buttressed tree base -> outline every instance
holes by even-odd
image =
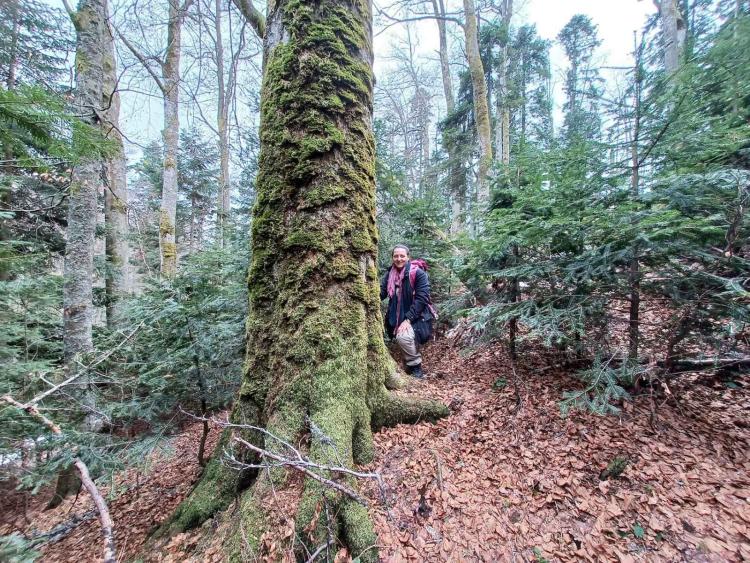
[[[372,129],[372,98],[373,94],[371,8],[368,0],[304,2],[300,0],[282,0],[270,6],[265,37],[265,72],[262,93],[261,152],[252,233],[252,259],[248,281],[249,294],[248,343],[243,382],[231,415],[231,422],[266,428],[269,433],[295,444],[313,427],[308,454],[313,462],[351,465],[373,460],[372,430],[397,423],[436,419],[449,413],[442,403],[397,397],[385,388],[397,369],[384,344],[376,260],[378,237],[375,218],[375,153]],[[230,449],[250,465],[259,460],[251,454],[239,452],[231,431],[226,429],[214,456],[196,488],[159,532],[162,536],[198,526],[243,494],[234,536],[248,540],[231,542],[229,557],[246,558],[248,546],[255,549],[264,530],[264,516],[257,503],[267,485],[268,474],[234,470],[222,462],[223,452]],[[308,478],[295,520],[299,536],[313,549],[334,529],[353,556],[375,561],[377,540],[365,507],[349,497]],[[269,451],[279,451],[279,443],[258,431],[234,430],[243,439]],[[283,469],[270,473],[276,487],[284,485]],[[330,510],[319,513],[323,494]]]

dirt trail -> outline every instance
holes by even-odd
[[[653,424],[649,396],[627,403],[620,418],[575,413],[563,420],[557,406],[562,391],[576,385],[569,377],[548,368],[544,357],[528,353],[523,360],[532,364],[521,370],[523,406],[517,412],[507,358],[501,347],[485,348],[464,359],[443,341],[430,346],[425,355],[428,380],[411,384],[409,393],[443,399],[455,412],[437,424],[404,425],[376,434],[376,460],[368,469],[380,471],[386,483],[387,507],[374,485],[363,486],[372,503],[371,513],[379,533],[382,558],[387,561],[750,561],[750,433],[746,419],[750,406],[750,389],[745,379],[744,387],[691,385],[690,391],[671,389],[678,400],[660,404]],[[141,551],[149,531],[169,514],[190,489],[200,471],[195,461],[200,427],[195,424],[173,440],[175,455],[154,458],[146,475],[130,472],[116,480],[129,488],[118,490],[111,505],[122,561],[133,559]],[[83,492],[77,501],[69,500],[54,511],[42,512],[45,498],[32,499],[26,510],[27,524],[19,507],[5,518],[0,534],[19,528],[27,534],[45,532],[91,510],[90,501]],[[94,517],[76,526],[62,539],[43,548],[43,562],[96,561],[100,556],[99,523]],[[147,555],[148,560],[185,561],[199,542],[197,533],[185,534],[169,543],[164,553]],[[628,460],[624,472],[617,478],[600,480],[600,473],[617,456]],[[193,553],[193,560],[220,561],[223,555],[214,547],[209,552]],[[494,388],[497,378],[508,379],[506,387]],[[268,561],[283,554],[275,550]]]

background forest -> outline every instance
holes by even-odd
[[[519,3],[511,0],[407,1],[375,5],[375,35],[389,38],[377,52],[374,120],[380,265],[386,268],[394,243],[408,243],[413,256],[426,259],[440,318],[439,333],[467,352],[494,342],[508,353],[511,371],[497,374],[496,385],[519,391],[519,371],[543,350],[555,365],[574,375],[580,384],[557,397],[562,414],[577,410],[617,415],[632,395],[668,393],[672,381],[695,372],[717,373],[726,387],[738,387],[750,363],[750,6],[744,0],[655,0],[652,15],[633,33],[628,65],[608,65],[596,23],[584,13],[560,22],[556,37],[542,37]],[[0,460],[13,484],[36,491],[55,485],[51,507],[66,497],[75,458],[101,480],[144,461],[191,413],[212,414],[229,406],[242,380],[248,292],[246,281],[258,159],[264,19],[252,1],[82,0],[78,7],[30,0],[0,2],[0,334]],[[0,542],[0,559],[15,557],[40,544],[12,535]],[[18,406],[35,408],[62,430],[48,433],[37,417],[21,415]],[[553,47],[565,56],[561,69],[550,60]],[[198,456],[202,466],[209,455],[203,433]]]

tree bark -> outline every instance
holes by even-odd
[[[63,292],[63,351],[65,369],[68,376],[80,369],[78,363],[81,357],[93,351],[92,328],[94,311],[92,282],[93,278],[94,242],[97,214],[97,197],[103,181],[104,162],[100,157],[90,156],[77,163],[72,172],[68,203]],[[103,62],[104,52],[102,38],[106,30],[107,0],[81,0],[77,11],[70,14],[77,33],[75,68],[76,72],[75,107],[80,119],[94,127],[101,126],[103,83],[104,79]],[[98,431],[103,423],[93,409],[96,400],[87,373],[78,379],[80,402],[86,412],[83,427],[83,431]],[[47,507],[55,507],[65,496],[77,492],[80,487],[80,480],[71,477],[71,468],[58,477],[55,495]]]
[[[9,10],[12,14],[12,35],[8,42],[9,46],[8,72],[6,80],[6,86],[9,91],[15,89],[18,60],[18,43],[20,31],[20,23],[17,0],[9,0]],[[14,171],[13,160],[13,152],[10,144],[6,144],[3,153],[4,162],[0,167],[0,174],[12,175]],[[3,216],[0,220],[0,241],[7,241],[10,237],[10,219]],[[0,281],[8,281],[11,277],[11,270],[6,260],[0,260]],[[11,190],[3,190],[0,196],[0,200],[5,208],[11,208]]]
[[[218,235],[221,247],[224,247],[230,213],[231,197],[230,189],[228,116],[229,104],[225,81],[224,55],[222,29],[221,10],[222,4],[221,0],[215,0],[215,30],[217,77],[217,128],[219,139],[220,169],[219,176],[219,192],[217,202],[217,219]]]
[[[448,50],[447,34],[445,16],[444,0],[432,0],[433,11],[435,15],[439,33],[439,53],[442,81],[447,111],[448,115],[454,111],[455,102]]]
[[[465,184],[456,146],[449,135],[443,134],[443,145],[448,157],[449,191],[451,195],[451,233],[458,234],[464,230],[465,220]],[[432,0],[433,11],[438,28],[439,36],[439,53],[441,73],[444,94],[446,105],[447,115],[452,114],[455,108],[455,101],[448,48],[444,0]]]
[[[641,93],[642,81],[641,52],[637,40],[637,34],[635,34],[634,49],[635,62],[634,67],[634,99],[632,133],[631,154],[631,196],[634,205],[637,205],[639,194],[640,167],[639,144],[640,139]],[[637,362],[639,350],[640,322],[640,278],[639,245],[636,240],[632,245],[628,276],[630,293],[629,302],[629,348],[628,357],[631,362]],[[632,222],[637,225],[637,218]]]
[[[289,442],[298,443],[302,434],[311,433],[309,458],[323,464],[333,456],[347,466],[373,460],[372,429],[401,422],[436,419],[449,411],[440,403],[392,396],[384,385],[397,369],[384,344],[376,256],[378,236],[375,219],[374,140],[372,129],[372,40],[370,3],[350,3],[345,0],[325,0],[312,4],[281,0],[269,7],[264,49],[264,78],[261,103],[261,149],[252,235],[252,259],[248,279],[249,292],[248,345],[243,382],[231,416],[232,422],[256,425]],[[159,533],[174,533],[198,525],[231,502],[240,491],[252,484],[242,495],[236,534],[246,540],[234,541],[235,549],[257,548],[265,524],[258,501],[268,483],[265,476],[233,471],[215,457],[207,466],[203,479]],[[328,528],[343,531],[340,541],[348,546],[353,557],[376,561],[376,539],[365,508],[342,493],[328,489],[323,497],[321,482],[308,478],[296,519],[298,537],[309,543],[310,553],[326,538]],[[280,444],[259,431],[243,430],[241,438],[266,451],[280,451]],[[237,444],[229,430],[224,433],[216,452]],[[255,452],[235,450],[235,457],[258,461]],[[229,553],[229,558],[253,558],[252,552]],[[331,510],[315,513],[319,502],[325,502]]]
[[[105,251],[107,264],[105,281],[107,326],[113,329],[121,319],[122,300],[131,290],[131,275],[129,263],[129,245],[127,167],[119,121],[120,109],[120,102],[113,33],[108,23],[102,37],[103,63],[103,83],[102,102],[104,121],[102,125],[105,136],[115,145],[114,153],[106,163],[105,216],[106,235],[105,240]]]
[[[20,30],[20,24],[18,0],[8,0],[8,4],[9,10],[12,14],[12,23],[10,27],[12,28],[12,35],[9,39],[8,72],[6,80],[6,86],[8,90],[14,90],[16,85],[16,75],[18,63],[18,45]]]
[[[152,66],[153,57],[147,57],[132,44],[122,32],[117,31],[118,36],[143,66],[161,91],[163,96],[164,127],[162,131],[163,147],[163,173],[159,223],[160,273],[164,278],[170,279],[175,276],[177,269],[176,218],[178,188],[178,174],[177,167],[179,144],[179,103],[181,40],[182,26],[186,12],[194,0],[186,0],[180,5],[179,0],[168,0],[167,43],[164,58],[159,64],[161,71],[161,77]]]
[[[180,76],[181,34],[185,8],[179,5],[179,0],[169,0],[167,45],[162,70],[164,125],[162,134],[164,146],[163,177],[159,230],[160,234],[160,260],[162,276],[169,279],[175,276],[177,268],[176,216],[178,189],[177,163],[179,143],[179,98]]]
[[[262,13],[255,8],[251,0],[231,0],[240,11],[251,26],[259,38],[263,39],[266,31],[266,20]]]
[[[508,102],[508,79],[509,68],[510,24],[513,12],[513,0],[503,0],[501,6],[502,19],[504,27],[507,31],[507,36],[501,51],[501,57],[498,72],[498,87],[496,97],[497,114],[496,119],[496,150],[501,156],[501,162],[507,166],[510,162],[510,108]]]
[[[663,56],[664,66],[667,73],[672,75],[678,68],[686,37],[686,27],[685,22],[679,8],[678,0],[654,0],[654,4],[658,9],[661,21]]]
[[[484,69],[479,50],[478,41],[477,18],[475,9],[474,0],[463,0],[465,15],[464,29],[466,45],[466,53],[472,82],[474,114],[480,150],[478,170],[478,198],[481,205],[486,205],[489,201],[490,194],[488,176],[492,160],[491,129],[487,93],[487,87]]]

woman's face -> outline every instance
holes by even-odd
[[[393,252],[392,257],[393,265],[399,270],[404,267],[404,266],[408,260],[408,255],[405,249],[401,248],[396,248]]]

